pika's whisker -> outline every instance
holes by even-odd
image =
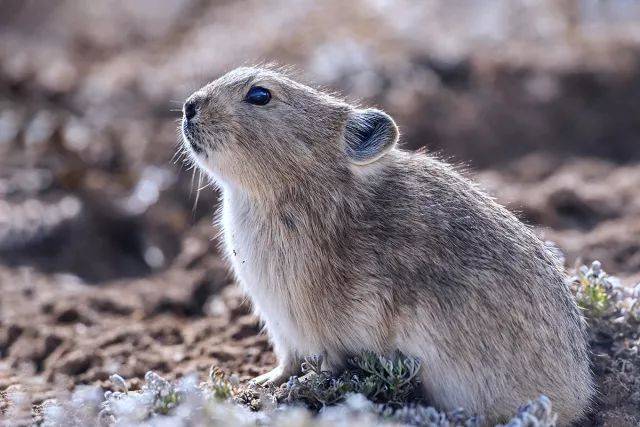
[[[191,197],[193,193],[194,185],[195,181],[196,169],[194,168],[192,168],[192,174],[190,186],[190,190],[189,197]]]
[[[202,182],[202,173],[201,169],[198,169],[198,188],[196,192],[196,197],[194,203],[192,212],[195,213],[199,199]]]

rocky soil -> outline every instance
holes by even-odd
[[[445,6],[445,2],[326,2],[323,8],[305,1],[286,8],[273,1],[207,2],[187,0],[88,3],[62,0],[40,3],[1,0],[0,23],[0,414],[8,410],[8,396],[19,390],[26,391],[35,405],[84,383],[111,387],[108,377],[117,371],[136,389],[148,369],[172,379],[194,371],[204,376],[213,364],[245,380],[270,368],[275,362],[268,343],[217,253],[212,215],[218,198],[206,181],[174,159],[180,105],[192,90],[235,65],[271,61],[296,65],[301,79],[337,90],[349,98],[383,107],[399,121],[406,149],[423,148],[467,166],[483,187],[564,252],[568,268],[597,259],[628,288],[640,281],[640,7],[625,1],[524,3],[479,1]],[[593,326],[594,367],[600,382],[600,397],[589,422],[594,425],[636,425],[640,420],[640,360],[637,355],[638,326],[609,320]]]

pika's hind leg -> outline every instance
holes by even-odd
[[[462,407],[471,413],[482,413],[484,409],[481,394],[478,394],[477,386],[472,368],[456,359],[449,357],[442,347],[434,342],[431,335],[426,333],[421,325],[416,325],[409,321],[405,333],[397,337],[397,348],[406,356],[418,358],[421,362],[421,371],[420,375],[421,387],[426,398],[432,405],[440,410],[450,411]],[[488,394],[492,390],[486,390]]]

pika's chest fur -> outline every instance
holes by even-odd
[[[273,219],[241,197],[230,195],[225,195],[222,208],[221,223],[223,230],[225,252],[242,287],[253,303],[254,309],[264,322],[269,330],[287,337],[297,347],[299,352],[309,354],[321,351],[325,346],[320,343],[319,333],[303,333],[314,327],[316,313],[312,307],[316,301],[316,309],[321,304],[313,294],[313,290],[318,279],[314,271],[314,263],[309,258],[312,251],[308,244],[301,239],[292,239],[287,224],[281,221],[277,217]]]

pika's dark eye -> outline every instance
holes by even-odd
[[[251,104],[263,106],[269,103],[271,99],[271,95],[270,91],[262,87],[258,86],[253,86],[248,92],[245,97],[245,101]]]

